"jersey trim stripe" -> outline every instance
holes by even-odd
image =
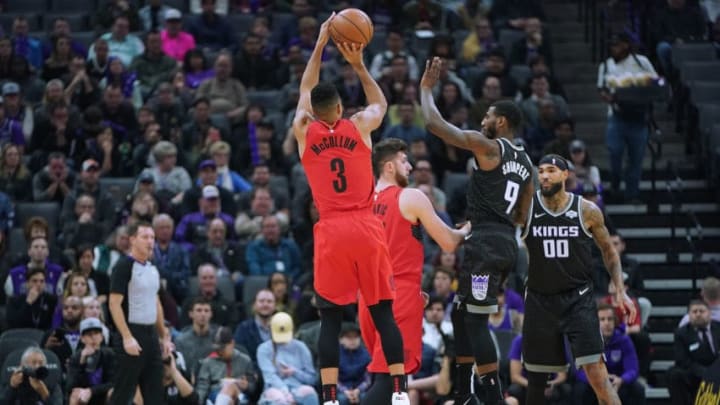
[[[568,202],[566,206],[560,211],[556,213],[545,206],[542,199],[541,192],[537,190],[538,200],[541,207],[546,211],[548,215],[555,217],[559,217],[563,215],[573,206],[574,200],[576,196],[572,193],[568,193],[571,197]]]
[[[586,227],[583,218],[583,197],[579,196],[577,197],[579,198],[578,205],[578,210],[579,220],[581,228],[586,235],[591,238],[593,238],[593,236]]]

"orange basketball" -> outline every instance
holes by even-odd
[[[348,8],[337,14],[332,21],[329,30],[330,36],[337,45],[344,42],[361,44],[366,45],[371,41],[374,29],[372,22],[366,13],[359,9],[353,8]]]

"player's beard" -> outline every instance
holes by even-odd
[[[546,189],[541,187],[541,194],[545,197],[551,197],[557,194],[562,188],[562,184],[563,183],[559,182],[551,185],[550,189]]]
[[[497,137],[497,131],[495,125],[488,125],[486,129],[486,131],[485,136],[489,139],[496,139]]]
[[[396,171],[395,176],[395,181],[398,186],[402,188],[404,188],[408,186],[409,182],[408,176],[403,175],[400,171]]]

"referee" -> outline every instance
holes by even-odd
[[[163,314],[158,295],[160,282],[158,270],[149,260],[153,251],[155,238],[152,226],[144,221],[128,226],[130,245],[130,255],[121,257],[117,262],[112,272],[109,305],[109,309],[115,325],[122,338],[122,348],[116,348],[118,355],[118,365],[111,403],[115,405],[129,405],[138,385],[145,404],[159,404],[163,402],[163,366],[158,334],[162,337],[163,344],[162,351],[169,351],[171,343],[165,332]]]

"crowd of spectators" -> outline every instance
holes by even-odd
[[[568,157],[574,169],[567,188],[603,205],[600,173],[575,125],[562,84],[554,74],[553,45],[540,0],[486,1],[468,0],[451,9],[436,1],[192,0],[186,14],[157,0],[140,4],[123,0],[101,0],[92,21],[97,37],[89,44],[74,38],[67,18],[57,16],[44,39],[33,38],[27,17],[16,15],[0,40],[0,271],[3,331],[24,328],[42,331],[37,343],[22,354],[22,366],[46,366],[61,377],[45,380],[16,373],[1,383],[0,395],[18,404],[31,397],[41,403],[102,404],[112,388],[113,340],[118,338],[106,309],[110,277],[118,257],[128,253],[127,225],[140,221],[151,222],[157,239],[152,259],[162,277],[161,302],[177,350],[164,361],[167,398],[171,403],[192,404],[224,401],[317,404],[317,314],[312,296],[312,227],[318,218],[289,128],[298,96],[299,80],[323,18],[334,8],[362,7],[374,21],[376,39],[366,50],[366,62],[389,102],[387,119],[374,138],[397,137],[409,143],[414,166],[411,184],[427,194],[441,218],[451,225],[464,219],[464,190],[446,186],[450,177],[470,173],[472,156],[427,134],[420,114],[417,86],[426,59],[437,55],[445,59],[435,98],[444,117],[459,128],[478,128],[490,104],[503,98],[517,101],[525,116],[525,126],[518,138],[535,160],[547,152]],[[448,393],[448,359],[452,357],[450,313],[462,252],[444,253],[425,237],[424,287],[430,298],[425,315],[422,371],[408,383],[414,400],[441,398]],[[358,403],[370,382],[362,364],[370,361],[354,325],[355,313],[349,312],[339,341],[342,345],[340,382],[342,403]],[[360,83],[332,45],[325,49],[322,79],[336,82],[348,115],[366,103]],[[684,9],[684,0],[669,0],[656,50],[662,71],[670,64],[667,44],[700,37],[706,32],[689,33],[680,22],[698,17]],[[491,318],[494,330],[517,332],[522,322],[521,286],[509,284],[506,288],[501,312]],[[605,87],[607,71],[633,63],[653,69],[649,60],[630,52],[627,36],[617,36],[612,43],[622,58],[606,63],[598,87]],[[630,348],[642,330],[608,315],[607,337]],[[618,162],[612,160],[613,188],[619,183],[623,140],[618,128],[632,126],[610,110],[609,145],[620,148]],[[113,194],[106,180],[126,179],[128,196]],[[57,217],[43,217],[37,203],[54,205]],[[516,384],[519,369],[511,364],[506,378]],[[429,29],[435,31],[430,41],[415,34]],[[633,169],[643,156],[631,149]],[[19,222],[19,206],[31,210]],[[636,189],[631,186],[627,198],[637,199]],[[508,34],[517,40],[501,45]],[[247,26],[236,25],[240,15]]]

